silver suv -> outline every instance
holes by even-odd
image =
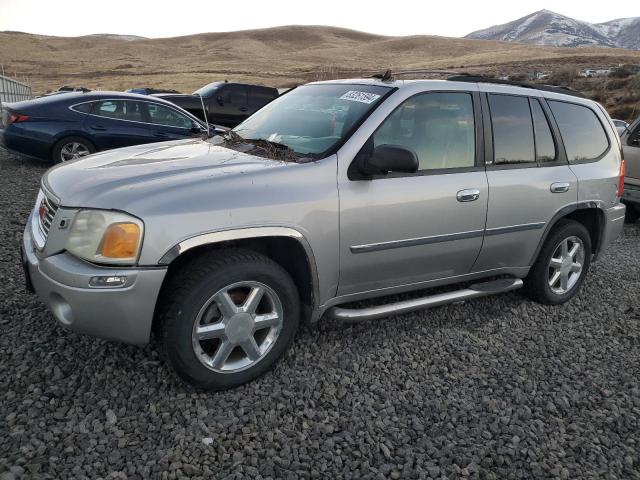
[[[535,89],[461,78],[457,81],[364,79],[323,82],[300,86],[267,105],[225,136],[139,146],[101,153],[54,167],[44,175],[40,193],[24,233],[23,256],[27,279],[61,325],[82,333],[135,344],[146,344],[154,332],[173,367],[183,378],[204,389],[225,389],[247,382],[271,368],[290,345],[301,321],[317,321],[324,315],[353,322],[523,288],[530,297],[545,304],[562,304],[577,294],[593,259],[619,235],[623,225],[621,146],[614,125],[600,105],[560,88]],[[423,289],[408,300],[379,300],[387,295]],[[353,301],[376,298],[363,307]]]

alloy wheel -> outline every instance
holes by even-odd
[[[63,146],[60,152],[60,158],[62,162],[68,161],[83,157],[88,155],[91,153],[86,145],[78,142],[71,142],[64,145]]]
[[[207,300],[195,318],[192,335],[192,341],[194,352],[201,363],[211,370],[220,373],[233,373],[252,367],[266,356],[276,342],[283,325],[283,311],[282,304],[276,293],[268,285],[254,281],[246,281],[232,284],[220,290]]]
[[[548,267],[548,283],[552,292],[558,295],[565,294],[575,287],[582,273],[585,256],[585,251],[583,243],[577,236],[571,236],[561,241],[555,249],[551,257]]]

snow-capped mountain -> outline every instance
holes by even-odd
[[[517,42],[536,44],[568,47],[591,46],[616,47],[634,49],[640,49],[640,17],[619,19],[597,24],[580,21],[548,10],[542,10],[503,25],[498,25],[470,33],[466,38]]]

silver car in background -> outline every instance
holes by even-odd
[[[279,97],[224,136],[133,147],[98,154],[52,168],[42,178],[42,188],[24,233],[23,256],[27,279],[60,324],[78,332],[135,344],[147,344],[153,331],[173,367],[185,379],[203,389],[220,390],[240,385],[269,370],[290,345],[301,321],[318,321],[324,315],[349,321],[369,320],[407,311],[523,288],[529,297],[546,304],[561,304],[577,294],[591,263],[619,234],[623,225],[621,144],[611,120],[600,105],[562,88],[541,90],[481,81],[396,80],[387,78],[328,81],[301,86]],[[416,290],[427,290],[411,300],[373,301],[363,308],[352,302]]]

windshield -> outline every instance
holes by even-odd
[[[193,95],[199,95],[203,97],[208,97],[212,96],[217,89],[224,83],[222,82],[213,82],[193,92]]]
[[[255,141],[259,140],[281,145],[288,148],[297,155],[315,158],[321,158],[349,134],[350,130],[373,109],[378,105],[384,96],[392,88],[374,85],[334,84],[314,84],[299,87],[274,100],[235,128],[233,132],[243,139]]]

